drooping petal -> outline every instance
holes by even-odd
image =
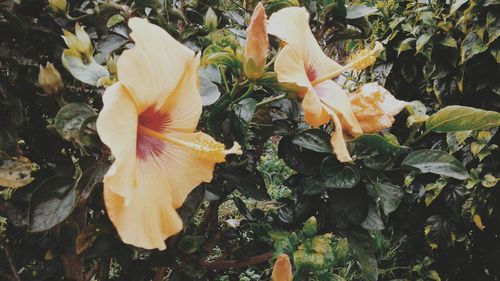
[[[246,76],[251,79],[257,79],[261,77],[264,72],[269,44],[266,28],[266,16],[265,9],[262,3],[260,1],[257,6],[256,6],[252,15],[250,24],[247,29],[247,35],[245,49],[245,60],[244,71]]]
[[[273,281],[291,281],[293,280],[292,269],[290,261],[288,255],[284,254],[280,254],[277,258],[273,268],[271,279]]]
[[[302,101],[302,108],[304,112],[304,120],[310,125],[314,127],[320,126],[326,123],[331,119],[317,95],[311,90],[306,92]]]
[[[146,19],[133,18],[129,20],[129,26],[132,31],[130,35],[135,43],[134,47],[123,52],[117,63],[117,69],[118,79],[126,86],[139,108],[143,110],[153,104],[159,107],[163,105],[168,96],[174,93],[186,70],[193,62],[194,52],[189,49],[178,42],[163,29],[155,25],[148,23]]]
[[[361,88],[360,87],[357,91],[351,98],[351,102],[354,113],[362,128],[365,133],[370,133],[379,132],[384,129],[391,127],[395,120],[393,116],[397,115],[406,105],[406,102],[398,100],[384,88],[375,83],[364,84]]]
[[[332,81],[326,81],[316,86],[313,88],[323,103],[333,110],[337,114],[340,119],[342,123],[343,128],[347,130],[353,136],[357,136],[363,133],[360,125],[354,114],[351,106],[351,102],[347,91],[343,89],[336,83]]]
[[[303,65],[307,70],[310,81],[323,76],[340,68],[341,66],[326,55],[322,50],[312,32],[309,25],[309,14],[305,8],[294,7],[290,7],[279,10],[271,15],[268,22],[268,33],[276,36],[287,43],[287,45],[294,47],[299,51],[304,63]],[[275,67],[277,62],[276,60]]]
[[[332,112],[331,116],[335,126],[335,131],[332,135],[331,142],[331,144],[338,160],[341,162],[349,162],[353,160],[350,156],[345,140],[343,133],[342,126],[342,124],[339,118],[335,113],[336,112]]]
[[[115,161],[104,177],[104,187],[111,190],[115,193],[125,197],[129,197],[136,186],[135,174],[136,162],[136,148],[138,116],[137,110],[134,102],[125,88],[120,83],[116,83],[108,88],[107,88],[103,96],[103,101],[104,105],[98,117],[96,124],[98,133],[103,143],[109,147],[115,159]]]

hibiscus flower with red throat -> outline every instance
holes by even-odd
[[[122,240],[126,243],[148,249],[166,249],[165,239],[179,232],[183,227],[182,221],[176,211],[183,203],[189,193],[201,183],[211,181],[215,164],[224,161],[227,154],[240,154],[241,150],[237,143],[229,150],[205,133],[196,132],[202,109],[198,75],[199,57],[172,37],[161,28],[148,22],[144,19],[132,18],[128,24],[132,31],[130,35],[136,46],[123,52],[117,63],[118,82],[107,88],[103,96],[104,106],[97,119],[97,127],[100,138],[111,150],[115,161],[104,177],[104,199],[108,214]]]

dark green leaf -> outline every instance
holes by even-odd
[[[202,105],[205,106],[211,105],[217,101],[221,95],[218,87],[215,83],[221,83],[221,75],[219,71],[216,67],[210,65],[206,68],[199,67],[200,88],[200,92],[202,99]]]
[[[365,219],[361,224],[362,227],[368,230],[383,230],[385,227],[383,222],[381,219],[376,207],[374,203],[370,203],[368,213],[366,218]]]
[[[395,210],[396,210],[404,194],[402,188],[387,181],[370,180],[371,185],[378,195],[379,197],[385,214],[388,215]]]
[[[376,250],[374,241],[367,230],[361,229],[352,230],[348,235],[349,244],[353,251],[361,266],[361,269],[365,277],[369,281],[374,281],[378,280],[378,271],[377,260],[375,254],[375,250]]]
[[[72,213],[76,203],[76,197],[75,182],[73,178],[63,175],[57,175],[47,179],[38,186],[31,199],[29,211],[29,222],[28,231],[33,232],[37,232],[49,230],[56,225],[62,222]]]
[[[476,55],[488,50],[488,47],[474,31],[471,32],[467,34],[467,35],[462,42],[461,51],[461,62],[464,63]]]
[[[330,143],[330,136],[325,131],[318,129],[310,129],[299,133],[293,138],[292,143],[299,146],[316,152],[325,153],[331,153],[332,149]]]
[[[456,158],[449,154],[445,152],[437,150],[419,150],[421,151],[416,151],[407,156],[402,162],[402,166],[404,166],[415,169],[421,173],[431,173],[445,176],[455,178],[460,180],[464,180],[469,178],[469,174],[465,168]]]
[[[89,123],[89,118],[95,118],[97,115],[93,109],[89,106],[85,104],[81,103],[70,103],[61,108],[57,114],[54,120],[54,124],[56,129],[63,138],[69,141],[74,141],[78,142],[82,144],[87,144],[86,140],[82,138],[82,131],[84,131],[86,127]]]
[[[181,251],[186,254],[192,254],[196,252],[204,243],[205,241],[205,237],[203,236],[185,235],[180,239],[179,244],[179,246],[178,246]]]
[[[375,149],[381,153],[386,154],[392,154],[398,152],[398,151],[407,149],[407,147],[397,145],[391,142],[382,136],[377,134],[363,134],[352,141]]]
[[[492,111],[488,111],[464,106],[449,106],[444,108],[432,115],[430,117],[426,122],[426,129],[430,131],[439,132],[451,132],[471,130],[482,130],[500,126],[500,113]]]

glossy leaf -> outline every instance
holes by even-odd
[[[403,160],[402,165],[413,169],[421,173],[431,173],[445,176],[455,178],[460,180],[464,180],[470,177],[469,176],[468,172],[465,168],[456,158],[449,154],[445,152],[437,150],[421,150],[412,153]]]
[[[500,113],[492,111],[488,111],[464,106],[449,106],[444,108],[432,115],[430,117],[426,122],[426,129],[430,131],[439,132],[453,132],[471,130],[482,130],[499,126],[500,124]]]

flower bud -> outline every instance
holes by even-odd
[[[55,14],[56,13],[65,14],[67,9],[67,1],[65,0],[48,0],[49,6]]]
[[[395,120],[393,116],[397,115],[406,105],[408,103],[396,99],[389,91],[375,83],[364,84],[361,88],[360,87],[357,91],[351,98],[351,103],[354,114],[361,126],[364,133],[372,133],[379,132],[384,129],[391,127]]]
[[[89,57],[93,55],[93,52],[91,40],[89,36],[80,25],[76,22],[75,29],[75,34],[72,33],[66,30],[63,30],[64,34],[63,38],[66,44],[70,50],[75,50]]]
[[[206,13],[204,20],[204,24],[210,33],[211,32],[215,31],[217,28],[218,22],[218,18],[215,12],[209,7]]]
[[[274,281],[292,281],[293,278],[291,264],[288,255],[284,254],[280,254],[282,255],[279,255],[275,263],[273,268],[271,280]]]
[[[64,86],[61,76],[57,69],[53,65],[52,63],[47,63],[45,67],[40,64],[40,69],[38,77],[38,83],[40,87],[41,87],[45,94],[51,96],[56,94],[63,90]]]
[[[315,217],[314,216],[310,218],[304,223],[303,229],[303,233],[308,237],[312,237],[316,235],[317,231],[317,221]]]
[[[261,2],[259,2],[252,15],[250,24],[247,29],[247,35],[245,49],[245,53],[244,72],[247,78],[254,80],[258,79],[263,75],[265,68],[269,44],[266,28],[266,16],[265,9]]]

